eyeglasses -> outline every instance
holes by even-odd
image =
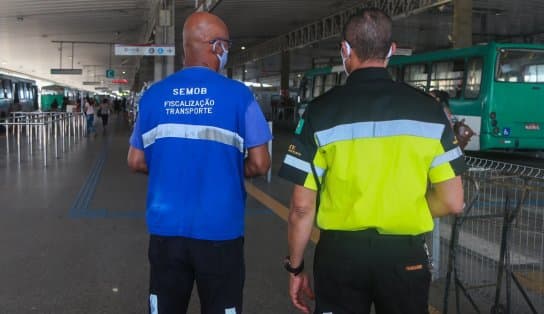
[[[222,38],[216,38],[209,41],[207,42],[212,45],[213,45],[218,42],[225,42],[227,44],[227,48],[230,49],[232,46],[232,41],[228,39]]]

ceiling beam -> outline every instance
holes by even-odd
[[[197,12],[204,11],[208,12],[212,12],[222,0],[195,0],[195,7]]]
[[[298,49],[327,39],[340,37],[344,25],[350,17],[365,8],[373,7],[381,9],[395,20],[407,17],[411,15],[417,14],[434,7],[445,5],[450,3],[454,0],[367,0],[355,6],[345,10],[338,12],[289,32],[233,55],[231,58],[232,65],[239,65],[281,53],[282,51]]]

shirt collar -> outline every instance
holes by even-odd
[[[383,79],[387,80],[391,80],[391,77],[389,73],[385,68],[377,67],[371,67],[369,68],[364,68],[358,69],[354,71],[348,76],[347,81],[348,84],[354,82]]]

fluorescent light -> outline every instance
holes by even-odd
[[[249,87],[272,87],[273,85],[265,83],[251,82],[244,82],[245,85]]]

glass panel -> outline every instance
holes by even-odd
[[[4,80],[4,88],[6,96],[6,98],[12,98],[12,86],[11,81],[7,80]]]
[[[482,74],[482,66],[483,62],[481,58],[474,58],[469,60],[467,64],[467,80],[465,88],[465,98],[472,99],[478,98],[480,93]]]
[[[397,81],[398,73],[398,68],[399,67],[391,66],[387,68],[388,71],[394,81]]]
[[[313,94],[313,98],[315,98],[321,95],[322,94],[324,77],[322,76],[316,76],[314,79]]]
[[[405,83],[417,88],[427,91],[427,73],[428,73],[426,64],[416,64],[412,65],[409,65],[404,68],[404,79]]]
[[[5,90],[4,85],[5,80],[0,80],[0,99],[6,98],[5,94]]]
[[[430,89],[435,90],[433,89],[445,91],[450,95],[450,98],[460,98],[462,89],[464,73],[464,60],[462,59],[433,63],[432,68],[431,80]]]
[[[331,73],[327,75],[326,74],[325,81],[324,92],[326,92],[336,85],[336,83],[337,73]]]
[[[496,72],[496,80],[504,82],[535,83],[544,83],[544,51],[538,50],[525,50],[501,49],[498,54]]]
[[[345,71],[341,71],[343,72],[340,72],[340,77],[339,82],[340,80],[340,85],[344,85],[346,83],[347,77],[347,73],[346,75]]]
[[[308,78],[305,84],[304,91],[304,97],[307,101],[312,99],[311,96],[312,91],[313,87],[313,78]]]

